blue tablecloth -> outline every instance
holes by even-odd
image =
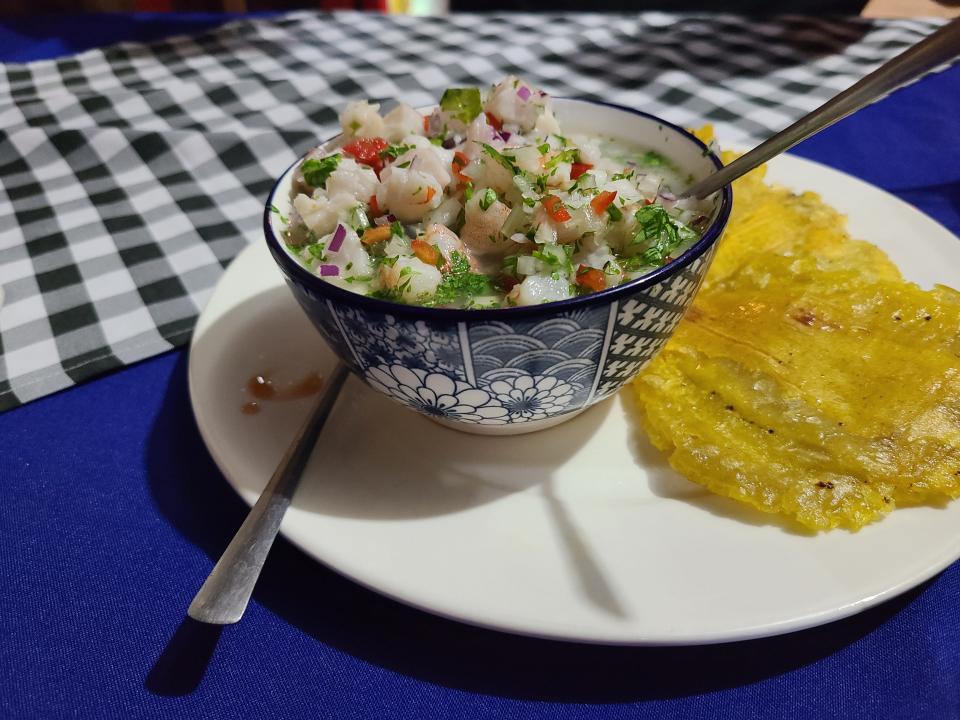
[[[960,719],[960,564],[895,601],[845,621],[780,638],[704,648],[648,649],[589,647],[512,637],[456,624],[399,605],[340,578],[281,540],[275,548],[244,622],[218,632],[183,620],[186,606],[247,510],[219,474],[196,432],[186,388],[186,352],[173,352],[0,415],[0,574],[0,717],[228,718],[232,717],[467,718],[917,718]],[[960,66],[911,86],[802,145],[796,153],[830,164],[886,188],[960,234]],[[0,60],[22,60],[66,54],[92,44],[207,28],[218,17],[120,17],[77,20],[0,22]]]

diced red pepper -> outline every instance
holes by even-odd
[[[501,120],[497,118],[489,112],[485,112],[485,115],[489,124],[498,131],[502,130],[503,124]]]
[[[377,217],[383,214],[378,205],[377,198],[375,194],[370,196],[368,203],[370,207],[371,213],[373,217]]]
[[[454,176],[464,183],[472,181],[470,177],[465,175],[462,171],[470,162],[468,157],[462,151],[456,151],[453,159],[451,163],[451,168]]]
[[[571,165],[570,176],[572,180],[575,180],[588,171],[593,168],[593,164],[576,162]]]
[[[576,283],[594,292],[599,292],[605,288],[605,282],[604,273],[600,270],[581,264],[578,269],[576,275]]]
[[[430,265],[435,266],[440,258],[439,253],[436,247],[419,238],[412,240],[411,247],[415,255],[423,262]]]
[[[542,200],[542,204],[552,219],[558,222],[565,222],[571,219],[571,215],[558,197],[553,195],[547,195]]]
[[[595,196],[591,201],[591,206],[597,215],[602,215],[613,202],[615,200],[617,193],[616,191],[603,191]]]
[[[384,162],[379,153],[388,148],[389,144],[384,138],[377,138],[359,138],[348,144],[343,147],[343,151],[354,158],[358,163],[365,164],[373,168],[378,175],[383,168]]]

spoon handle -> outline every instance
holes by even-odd
[[[705,197],[722,188],[737,178],[807,138],[942,64],[950,62],[960,56],[960,19],[955,19],[904,52],[885,63],[853,85],[717,172],[688,188],[680,197]]]
[[[239,621],[244,612],[265,561],[319,434],[330,414],[349,372],[344,364],[339,363],[329,378],[324,392],[289,446],[267,485],[189,607],[188,615],[196,621],[214,624],[230,624]]]

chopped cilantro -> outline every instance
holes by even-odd
[[[648,265],[658,266],[662,264],[671,251],[684,242],[695,238],[697,233],[671,218],[662,206],[652,203],[641,208],[635,213],[636,229],[630,244],[643,244],[647,247],[639,254],[639,258]]]
[[[406,169],[404,168],[409,168],[412,163],[412,161],[407,161],[399,164],[395,167]]]
[[[271,204],[270,209],[272,213],[277,215],[280,222],[284,224],[288,224],[288,218],[284,215],[281,212],[275,205]]]
[[[556,280],[561,272],[568,274],[572,271],[572,265],[571,260],[574,248],[568,245],[544,245],[530,253],[533,257],[541,261],[553,269],[553,274],[557,274]]]
[[[400,221],[394,221],[390,226],[392,235],[401,237],[407,237],[403,226]]]
[[[491,188],[487,188],[480,199],[479,204],[481,210],[486,211],[498,198],[496,192]]]
[[[450,268],[443,276],[434,295],[430,298],[425,300],[424,304],[432,306],[443,306],[469,302],[474,296],[489,294],[494,290],[489,278],[484,275],[473,272],[466,256],[454,250],[451,255]]]
[[[614,181],[626,179],[628,180],[632,178],[634,174],[634,170],[630,170],[623,173],[618,174],[614,174],[610,179]]]
[[[304,161],[301,166],[301,171],[306,182],[310,185],[316,188],[324,188],[330,175],[337,167],[341,159],[341,154],[337,153],[321,159],[310,158]]]
[[[467,125],[482,112],[481,94],[479,88],[448,88],[443,94],[440,101],[440,108]]]
[[[438,136],[436,137],[430,138],[431,145],[432,144],[436,146],[441,146],[443,142],[443,138],[442,138]]]
[[[397,144],[391,144],[379,153],[379,157],[383,159],[389,158],[394,160],[411,150],[415,149],[415,145]]]
[[[537,149],[541,155],[545,155],[550,150],[550,146],[548,143],[544,143],[540,145],[539,145]]]
[[[308,246],[307,245],[307,249],[311,255],[315,258],[319,260],[323,260],[325,247],[324,243],[316,243]]]
[[[471,199],[474,193],[474,187],[471,182],[467,182],[465,186],[464,191],[465,200],[468,201]]]
[[[621,210],[611,203],[606,209],[606,211],[612,222],[620,221],[623,217]]]
[[[575,148],[569,148],[559,152],[546,163],[545,168],[548,169],[555,169],[561,163],[573,163],[578,161],[579,155],[579,150]]]
[[[510,172],[515,175],[520,172],[519,168],[513,163],[511,159],[504,155],[488,144],[482,142],[482,147],[487,154],[498,162]]]

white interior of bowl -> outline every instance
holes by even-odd
[[[702,179],[716,170],[711,154],[705,155],[701,146],[663,121],[611,106],[580,100],[556,98],[554,102],[554,110],[563,131],[569,134],[586,134],[604,136],[654,150],[668,158],[680,171],[680,175],[692,175],[695,181]],[[285,227],[283,220],[290,216],[292,205],[290,190],[297,164],[288,169],[277,185],[269,202],[280,211],[271,214],[271,225],[275,234],[280,238]],[[715,194],[711,220],[715,220],[720,209],[720,194]],[[417,108],[424,114],[431,112],[434,106]]]

